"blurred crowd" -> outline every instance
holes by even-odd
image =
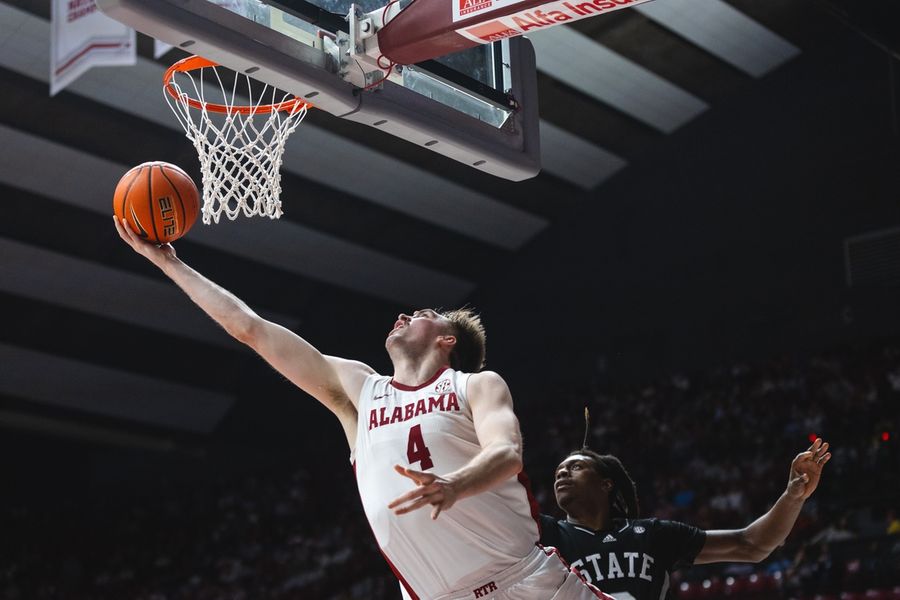
[[[359,511],[357,494],[350,481],[314,495],[304,470],[264,478],[253,476],[218,485],[213,489],[174,486],[154,493],[152,499],[120,498],[107,502],[92,497],[55,510],[18,508],[3,517],[4,540],[0,572],[0,597],[7,599],[128,599],[159,600],[179,598],[196,600],[276,598],[289,599],[333,598],[338,599],[391,597],[386,588],[394,588],[368,528]]]
[[[526,436],[526,467],[543,512],[559,514],[552,495],[552,472],[561,457],[582,445],[585,405],[592,411],[588,446],[620,457],[637,483],[642,515],[683,521],[705,529],[743,527],[767,510],[785,488],[791,459],[819,435],[832,444],[833,457],[786,544],[760,565],[719,565],[690,568],[677,575],[672,597],[721,597],[723,586],[768,581],[759,598],[803,598],[900,585],[900,522],[898,518],[900,450],[896,440],[900,400],[900,345],[881,343],[801,359],[781,358],[756,364],[742,364],[701,374],[676,375],[643,385],[613,389],[596,381],[578,382],[561,397],[527,399],[516,404]],[[97,498],[97,494],[84,494],[85,500],[61,502],[53,509],[18,503],[0,513],[0,597],[10,600],[80,599],[200,600],[287,599],[324,600],[400,598],[397,584],[380,555],[363,515],[351,470],[331,474],[327,488],[312,481],[308,464],[224,480],[208,486],[163,485],[151,496]]]
[[[796,598],[859,590],[892,588],[900,583],[900,538],[885,537],[898,532],[896,509],[899,500],[900,446],[896,440],[900,403],[900,347],[894,341],[848,348],[803,359],[783,357],[755,364],[740,364],[692,376],[676,375],[642,386],[608,391],[594,382],[555,402],[555,421],[545,433],[531,431],[530,457],[543,471],[563,454],[580,445],[583,428],[582,407],[588,397],[593,419],[587,445],[620,457],[637,483],[642,515],[678,520],[706,529],[741,528],[765,512],[786,487],[791,460],[818,436],[830,441],[834,457],[826,466],[820,487],[806,505],[788,542],[761,565],[737,565],[694,568],[678,574],[675,583],[701,580],[714,589],[717,581],[759,573],[770,577],[774,584],[763,591],[762,598]],[[552,490],[546,477],[536,482],[536,494],[545,511],[553,507]],[[705,598],[725,595],[710,592]]]

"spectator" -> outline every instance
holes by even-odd
[[[889,535],[895,535],[900,534],[900,518],[898,518],[896,511],[893,509],[889,509],[886,516],[887,526],[885,533]]]

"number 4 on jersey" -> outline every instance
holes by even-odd
[[[410,430],[408,439],[407,456],[409,463],[420,462],[420,470],[424,471],[433,468],[434,465],[431,459],[431,454],[424,441],[421,429],[421,425],[415,425]]]

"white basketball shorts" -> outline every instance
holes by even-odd
[[[570,569],[559,556],[555,548],[543,548],[536,546],[532,552],[520,562],[499,573],[492,575],[468,590],[460,590],[432,600],[615,600],[583,580],[580,574]]]

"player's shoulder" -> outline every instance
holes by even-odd
[[[542,532],[553,532],[557,535],[563,534],[571,536],[572,535],[578,536],[585,534],[594,535],[595,532],[572,523],[565,518],[559,518],[541,513],[540,517]]]
[[[504,379],[496,371],[480,371],[476,373],[466,374],[467,378],[467,388],[470,395],[475,394],[492,394],[508,392],[508,387]]]
[[[639,534],[656,528],[659,524],[661,520],[654,517],[648,517],[650,518],[626,519],[615,519],[614,524],[621,530],[630,530]]]
[[[479,382],[488,384],[493,383],[505,383],[505,381],[499,373],[489,370],[484,370],[468,374],[470,382]]]
[[[339,396],[345,397],[353,407],[353,413],[358,409],[361,394],[369,377],[378,375],[370,366],[360,361],[329,355],[323,355],[325,360],[336,375],[340,383],[340,389],[333,391]]]
[[[627,534],[636,536],[653,535],[666,528],[669,522],[654,517],[649,518],[627,519],[614,519],[612,523],[612,529],[621,534]]]
[[[366,394],[370,395],[384,394],[389,387],[392,379],[391,375],[384,375],[377,372],[363,363],[359,363],[357,367],[352,370],[352,375],[345,380],[353,383],[349,384],[356,392],[360,397]]]
[[[377,374],[373,368],[359,360],[349,359],[331,355],[323,355],[327,362],[340,372],[365,377]]]
[[[544,514],[540,514],[539,518],[541,535],[540,540],[542,545],[558,547],[563,544],[563,540],[571,534],[571,530],[567,521],[562,519],[557,519],[556,517]]]
[[[539,514],[541,526],[550,528],[557,529],[561,528],[566,521],[547,514]]]
[[[645,534],[653,537],[662,536],[667,538],[673,536],[689,535],[699,530],[694,527],[678,521],[657,518],[654,518],[628,520],[628,529],[633,535],[640,536]]]

